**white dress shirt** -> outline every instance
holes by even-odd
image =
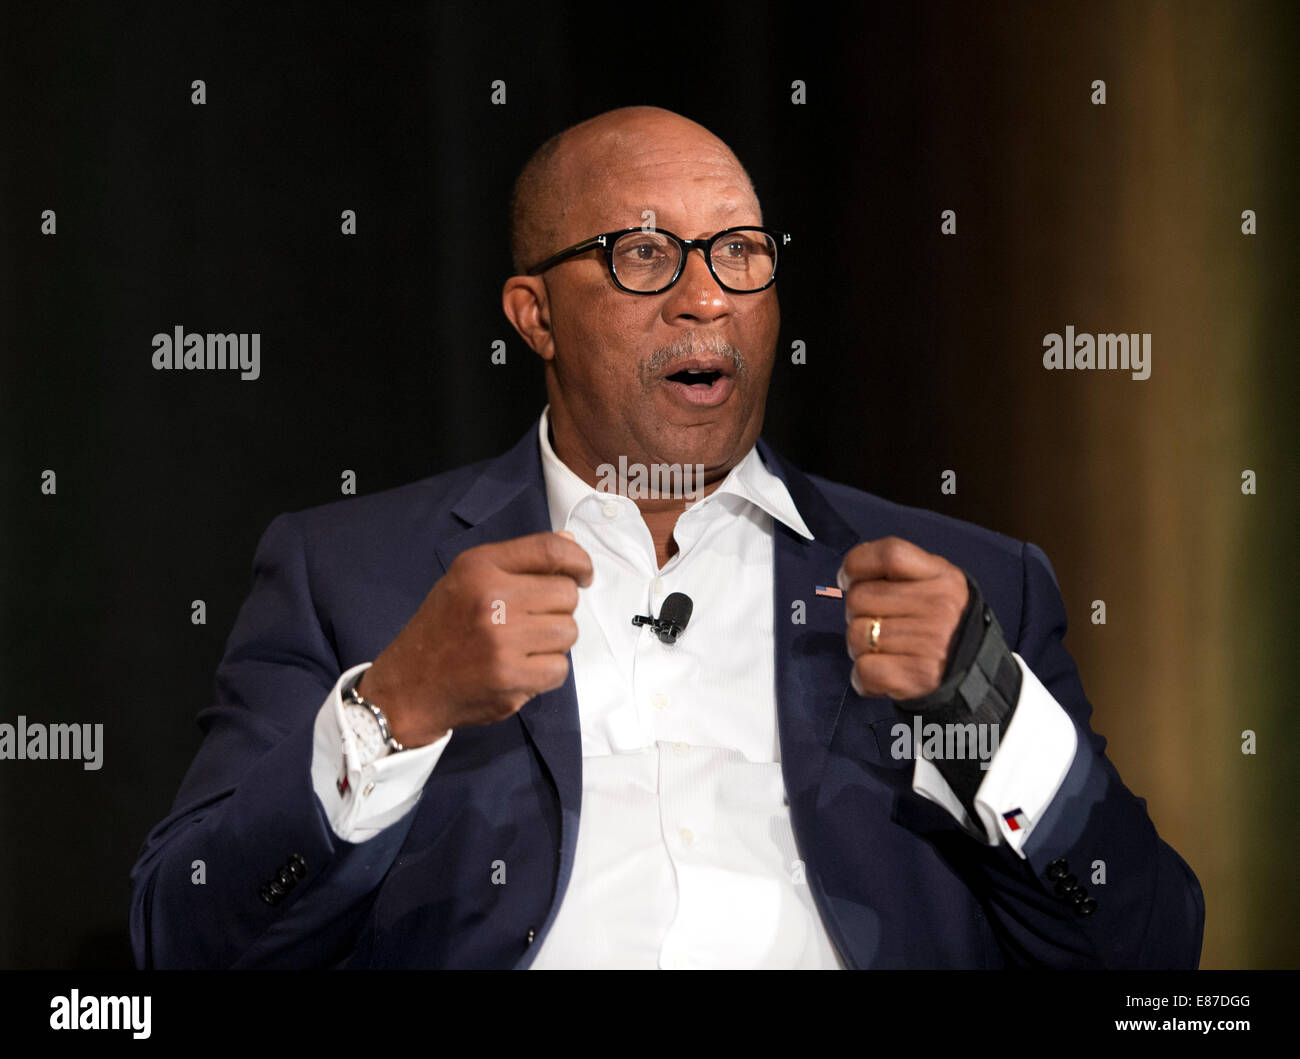
[[[591,558],[595,573],[574,614],[580,634],[570,653],[579,706],[583,765],[582,801],[573,870],[558,913],[531,966],[535,968],[836,968],[842,966],[814,904],[794,838],[781,773],[773,650],[773,519],[813,539],[784,485],[752,449],[711,495],[686,507],[673,532],[679,551],[659,569],[651,535],[633,499],[593,489],[557,458],[548,440],[548,409],[539,420],[539,441],[552,529],[568,529]],[[913,789],[943,806],[977,839],[1020,849],[1066,774],[1075,752],[1074,724],[1017,655],[1023,678],[1018,704],[975,798],[979,824],[972,821],[935,766],[917,755]],[[359,768],[356,746],[344,720],[341,692],[369,666],[367,662],[344,672],[316,718],[312,782],[335,834],[349,842],[365,841],[409,812],[454,732],[427,746],[392,754]],[[630,621],[634,614],[657,614],[665,596],[683,591],[696,603],[687,632],[672,646]],[[1002,816],[1020,809],[1015,828]]]

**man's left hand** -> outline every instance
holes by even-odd
[[[942,681],[953,639],[970,596],[964,572],[954,564],[901,538],[889,537],[856,545],[847,553],[838,576],[846,607],[848,653],[854,664],[850,683],[862,697],[887,696],[897,700],[919,698],[936,690]],[[872,644],[873,625],[876,632],[874,648]]]

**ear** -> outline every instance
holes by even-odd
[[[502,290],[502,305],[505,315],[527,344],[545,360],[550,361],[555,355],[553,335],[551,330],[548,293],[542,277],[517,275],[507,279]]]

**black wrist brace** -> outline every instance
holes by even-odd
[[[985,602],[977,583],[967,574],[969,600],[951,643],[943,681],[937,690],[919,699],[893,700],[896,707],[909,714],[919,714],[925,724],[995,725],[999,740],[1015,710],[1023,679],[991,608]],[[965,757],[931,759],[978,827],[980,822],[974,807],[974,796],[986,772],[979,759],[969,752]],[[921,756],[920,746],[912,748],[915,755]],[[997,745],[997,740],[989,740],[982,745]]]

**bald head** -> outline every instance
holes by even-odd
[[[729,269],[750,261],[742,238],[719,242],[718,233],[763,225],[762,215],[750,178],[727,145],[699,124],[659,108],[635,107],[607,112],[564,131],[541,147],[519,176],[512,202],[512,251],[517,272],[503,281],[501,307],[515,329],[543,360],[554,448],[558,457],[590,485],[599,482],[602,466],[624,458],[631,464],[703,465],[706,482],[717,486],[754,445],[760,433],[781,321],[775,284],[741,292],[718,279],[712,247],[722,246]],[[614,278],[619,268],[660,267],[668,256],[644,255],[653,240],[633,240],[618,263],[596,252],[571,255],[539,277],[525,273],[545,259],[603,232],[639,228],[647,223],[687,241],[709,240],[709,257],[700,245],[678,260],[673,282],[659,290],[636,293]],[[685,369],[710,377],[697,382],[676,378]]]
[[[730,148],[702,125],[662,108],[638,106],[607,111],[548,138],[526,163],[514,185],[510,211],[511,253],[517,275],[573,242],[597,233],[566,231],[578,201],[598,202],[616,187],[620,168],[632,160],[692,158],[721,170],[735,168],[752,195],[752,181]],[[625,226],[641,222],[634,216]]]

